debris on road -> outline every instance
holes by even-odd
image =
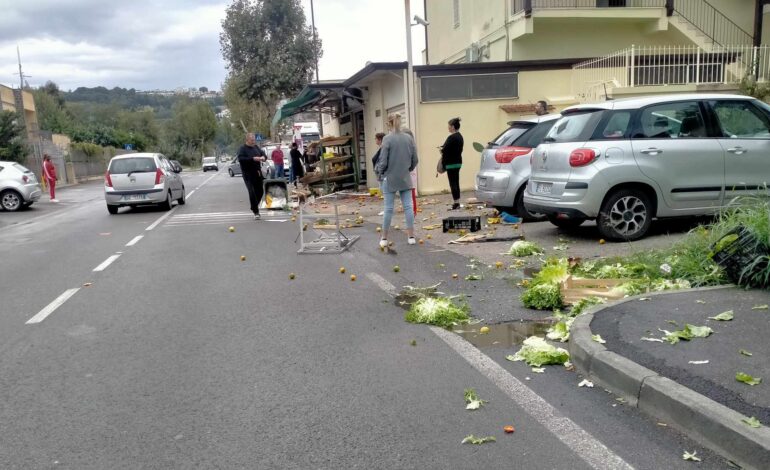
[[[753,416],[751,417],[742,419],[742,421],[753,428],[758,428],[762,426],[761,422],[755,417]]]
[[[514,426],[510,425],[507,425],[503,427],[504,432],[509,434],[515,432],[515,430]]]
[[[461,442],[461,444],[474,444],[478,445],[490,442],[496,442],[496,438],[493,436],[489,436],[480,438],[475,436],[472,434],[465,437]]]
[[[466,410],[476,410],[488,402],[479,398],[474,388],[464,389],[464,397],[466,404]]]
[[[591,339],[596,342],[602,344],[606,344],[606,340],[604,340],[599,334],[595,334],[591,336]]]
[[[704,326],[697,326],[689,324],[685,324],[685,326],[682,330],[670,331],[658,328],[662,332],[666,335],[662,339],[673,345],[677,343],[681,340],[685,340],[688,341],[694,338],[704,338],[709,336],[713,331],[710,327]]]
[[[739,352],[740,354],[745,356],[749,356],[749,357],[753,355],[752,353],[744,349],[740,349]]]
[[[507,254],[512,256],[521,257],[525,257],[544,253],[544,249],[535,243],[523,240],[518,240],[513,243],[510,248]]]
[[[736,380],[740,382],[745,383],[751,386],[759,385],[762,381],[762,378],[758,377],[754,377],[746,373],[738,372],[736,375]]]
[[[710,319],[720,321],[729,321],[733,319],[734,318],[734,314],[733,310],[729,310],[712,317],[707,317]]]
[[[703,364],[707,364],[711,361],[707,360],[699,360],[695,361],[688,361],[689,364],[699,365]]]
[[[405,316],[406,322],[428,324],[447,328],[459,324],[466,324],[470,322],[469,307],[465,304],[457,304],[451,298],[445,297],[433,298],[435,297],[423,297],[412,304]]]
[[[520,361],[525,361],[529,366],[536,367],[552,364],[563,364],[568,361],[570,357],[568,351],[562,348],[558,348],[547,343],[545,339],[535,336],[531,336],[524,341],[521,348],[516,354],[506,356],[506,359],[513,362]]]
[[[685,451],[682,456],[683,460],[700,462],[701,460],[700,458],[696,456],[696,450],[691,453],[687,451]]]
[[[762,305],[756,305],[752,307],[752,310],[766,310],[770,307],[766,304]]]
[[[584,387],[593,388],[594,386],[593,382],[590,381],[586,379],[583,379],[578,385],[578,387]]]

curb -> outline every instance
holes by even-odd
[[[681,432],[746,469],[770,469],[770,429],[765,425],[759,428],[752,428],[741,421],[745,416],[626,358],[609,350],[591,339],[590,324],[596,314],[608,308],[635,301],[642,297],[679,294],[683,291],[649,293],[594,307],[576,318],[570,330],[570,339],[568,344],[571,360],[578,370],[598,384],[624,398],[630,405],[638,408],[653,417],[673,426]],[[734,286],[719,286],[689,290],[695,292],[733,288]]]

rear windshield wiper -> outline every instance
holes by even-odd
[[[544,142],[551,143],[557,141],[552,137],[546,137],[541,141]]]

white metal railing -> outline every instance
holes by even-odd
[[[612,89],[646,86],[720,84],[737,84],[748,75],[755,76],[758,81],[770,81],[770,46],[715,46],[705,49],[695,46],[634,46],[597,58],[573,65],[572,84],[573,95],[582,103],[604,99]]]

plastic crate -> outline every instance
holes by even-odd
[[[768,264],[767,258],[770,253],[766,244],[759,241],[754,233],[744,227],[738,227],[725,234],[718,242],[711,246],[713,260],[722,267],[730,279],[736,284],[754,287],[767,287],[767,283],[760,282],[752,279],[754,275],[766,269]],[[728,237],[737,237],[732,241],[722,242]],[[757,263],[756,259],[764,257],[763,261]]]
[[[459,216],[457,217],[449,217],[442,220],[442,225],[444,234],[450,230],[467,230],[471,232],[475,232],[481,230],[481,220],[480,216]]]

